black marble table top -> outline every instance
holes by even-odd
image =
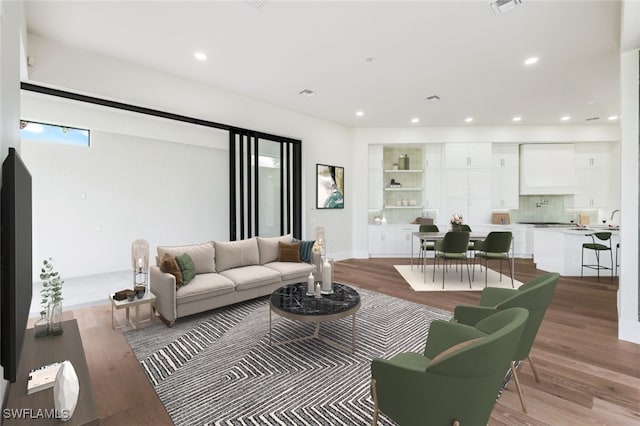
[[[360,301],[360,296],[356,290],[348,286],[337,283],[332,283],[333,293],[328,295],[323,295],[319,298],[306,295],[307,283],[298,283],[285,286],[278,289],[271,295],[270,300],[272,306],[282,311],[296,315],[306,315],[313,316],[337,314],[348,311],[359,305]]]

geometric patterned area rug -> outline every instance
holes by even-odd
[[[465,266],[462,271],[454,266],[447,269],[445,273],[445,284],[443,289],[442,282],[442,265],[437,267],[435,273],[435,282],[433,279],[433,265],[426,265],[424,275],[421,266],[412,265],[394,265],[394,267],[411,287],[416,291],[480,291],[485,288],[485,270],[484,266],[481,272],[476,268],[474,279],[471,282],[471,289]],[[487,287],[513,288],[507,265],[507,270],[503,272],[502,279],[500,279],[500,273],[491,269],[487,269]],[[515,288],[519,288],[523,283],[514,279],[513,284]]]
[[[229,306],[178,320],[172,328],[159,324],[133,331],[126,331],[124,335],[173,421],[177,425],[359,425],[372,424],[373,402],[370,396],[370,364],[373,357],[389,358],[399,352],[423,350],[431,321],[435,319],[450,320],[450,312],[384,295],[368,290],[358,289],[362,304],[356,316],[356,349],[354,355],[342,352],[316,339],[301,341],[273,347],[269,346],[269,298],[265,297]],[[312,334],[314,325],[288,320],[273,314],[273,337],[276,341]],[[351,317],[339,320],[322,323],[320,334],[349,346],[351,335]],[[379,420],[380,425],[394,424],[382,416]]]

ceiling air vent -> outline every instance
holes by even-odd
[[[601,118],[599,117],[589,117],[591,118],[586,118],[585,121],[593,121],[598,120]]]
[[[258,9],[260,9],[266,2],[266,0],[244,0],[245,2],[246,3]]]
[[[299,95],[304,95],[308,97],[315,95],[315,93],[313,90],[309,89],[304,89],[299,92]]]
[[[501,14],[514,8],[522,3],[522,0],[497,0],[489,4],[490,9],[497,15]]]
[[[424,99],[431,102],[438,101],[441,99],[438,95],[432,95],[428,96]]]

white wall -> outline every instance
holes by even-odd
[[[154,255],[157,245],[174,245],[228,239],[228,206],[223,201],[228,200],[228,155],[227,132],[39,95],[24,93],[22,105],[22,118],[91,129],[91,146],[87,147],[23,140],[23,158],[33,176],[34,251],[34,280],[38,280],[39,271],[43,258],[52,257],[58,270],[64,278],[130,269],[130,246],[135,239],[143,238],[149,241]]]
[[[618,294],[618,335],[620,339],[640,343],[639,299],[638,254],[639,192],[640,188],[638,184],[639,176],[639,104],[640,100],[638,95],[640,70],[638,65],[640,58],[640,51],[636,49],[621,54],[621,100],[622,108],[621,173],[623,177],[621,184],[622,201],[621,206],[621,251],[620,284]]]
[[[23,20],[22,2],[3,0],[0,3],[0,162],[6,158],[9,147],[15,147],[20,153],[20,144],[17,124],[19,119],[20,103],[19,89],[20,75],[19,77],[21,56],[20,45],[20,25]],[[8,382],[0,378],[0,401],[4,401]],[[0,377],[4,377],[4,370],[0,366]]]
[[[184,115],[295,138],[302,140],[303,179],[303,238],[313,238],[315,226],[324,226],[327,233],[329,255],[337,259],[351,257],[351,232],[354,203],[350,197],[354,194],[352,162],[351,131],[345,127],[190,81],[144,67],[85,51],[34,35],[29,35],[28,54],[34,57],[36,65],[29,68],[29,78],[31,82],[55,87]],[[341,210],[315,210],[315,167],[316,163],[332,164],[345,167],[345,208]]]

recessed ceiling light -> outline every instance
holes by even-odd
[[[309,89],[304,89],[299,92],[299,95],[304,95],[308,97],[315,95],[315,93],[313,90]]]
[[[586,104],[591,105],[596,103],[596,101],[594,100],[590,100],[586,102]]]
[[[538,62],[539,58],[537,57],[530,57],[526,59],[524,63],[526,64],[524,65],[532,65]]]
[[[194,55],[195,58],[200,61],[204,61],[207,59],[207,55],[205,53],[201,52],[195,52]]]
[[[419,118],[412,118],[411,121],[413,123],[418,123],[420,121]]]
[[[562,122],[563,121],[567,121],[571,119],[571,117],[569,116],[565,116],[561,117]]]
[[[516,122],[517,122],[521,121],[522,117],[518,116],[514,116],[516,117],[513,117],[513,121]]]
[[[618,119],[618,116],[612,116],[608,117],[608,120],[613,121]]]
[[[468,123],[473,122],[473,117],[467,117],[466,119],[465,117],[465,122]]]
[[[362,111],[357,111],[356,114],[356,116],[360,117],[364,115],[364,112]]]

